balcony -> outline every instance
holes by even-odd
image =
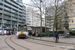
[[[18,15],[11,14],[12,16],[18,18]]]
[[[4,4],[8,6],[8,7],[12,6],[4,2]]]
[[[20,8],[21,10],[22,8],[20,6],[8,0],[6,0],[6,1],[15,6]],[[16,8],[16,10],[17,10],[17,9]]]
[[[3,17],[4,19],[11,20],[11,17]]]
[[[13,25],[17,25],[17,23],[14,23],[12,22]]]
[[[17,14],[19,13],[13,10],[10,11],[16,14]]]
[[[11,9],[4,7],[4,9],[10,11]]]
[[[0,10],[0,14],[1,13],[4,11]]]
[[[12,14],[8,12],[4,12],[4,14],[12,16],[10,15]]]
[[[5,0],[11,4],[13,4],[14,6],[18,6],[17,5],[9,0]]]
[[[1,4],[0,7],[0,8],[4,8]]]
[[[17,21],[17,19],[13,18],[12,19],[13,21]]]
[[[14,0],[13,1],[22,6],[22,3],[19,3]]]
[[[0,23],[2,23],[2,20],[0,20]]]
[[[18,20],[20,22],[24,22],[22,20]]]
[[[9,21],[4,21],[5,24],[11,24],[11,22]]]

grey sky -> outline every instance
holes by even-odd
[[[29,0],[22,0],[23,3],[30,4],[32,2]]]

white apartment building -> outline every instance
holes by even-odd
[[[33,14],[32,16],[33,10],[33,9],[29,7],[26,7],[26,23],[28,26],[32,26],[32,22]]]
[[[40,17],[39,13],[38,13],[34,10],[32,9],[34,8],[27,7],[26,10],[26,22],[28,26],[40,26]]]
[[[36,11],[32,9],[34,8],[27,7],[26,10],[26,22],[29,27],[40,27],[41,23],[40,25],[41,22],[40,17],[40,14]],[[45,18],[43,18],[42,21],[42,26],[46,25],[45,24]]]

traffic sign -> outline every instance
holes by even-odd
[[[2,28],[6,28],[6,26],[2,26]]]

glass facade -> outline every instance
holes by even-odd
[[[17,24],[26,24],[26,14],[25,16],[26,12],[26,7],[22,4],[22,0],[0,0],[0,21],[2,22],[0,22],[2,26],[3,26],[3,25],[7,27],[7,29],[13,29],[13,27],[17,28]]]

